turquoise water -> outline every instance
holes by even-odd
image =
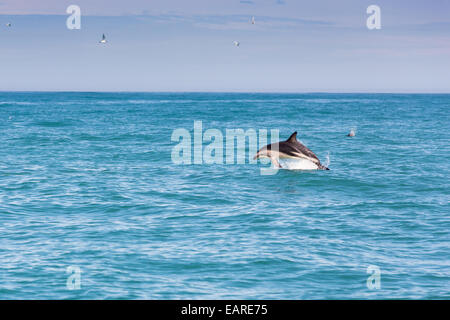
[[[330,94],[218,94],[186,93],[172,94],[114,93],[0,93],[0,299],[216,299],[220,298],[257,299],[450,298],[450,221],[449,217],[450,183],[450,95]],[[282,140],[297,130],[299,139],[319,156],[323,163],[329,162],[330,171],[301,171],[281,170],[275,175],[260,175],[261,164],[231,164],[175,165],[171,159],[173,129],[184,128],[193,132],[194,121],[203,121],[203,130],[214,128],[224,133],[227,128],[279,129]],[[66,285],[69,266],[81,268],[80,290],[70,290]],[[381,289],[369,289],[366,284],[370,264],[379,267]],[[357,130],[354,138],[345,137],[352,127]]]

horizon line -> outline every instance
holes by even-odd
[[[102,90],[95,91],[89,90],[0,90],[0,93],[175,93],[173,94],[182,93],[213,93],[234,94],[307,94],[401,94],[413,94],[446,95],[450,94],[450,92],[422,92],[418,91],[416,92],[394,91],[381,91],[377,92],[373,91],[336,91],[338,92],[330,91],[231,91],[200,91],[196,90],[192,91],[182,91],[184,90],[176,91],[165,90],[161,91],[138,91],[124,90],[120,91]]]

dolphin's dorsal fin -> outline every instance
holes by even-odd
[[[297,140],[296,135],[297,137],[297,131],[292,134],[291,135],[286,141],[291,142],[296,142]]]

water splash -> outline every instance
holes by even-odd
[[[326,158],[324,166],[328,168],[331,162],[330,159],[330,153],[328,150],[326,157]]]

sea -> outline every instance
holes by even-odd
[[[216,93],[106,93],[84,92],[0,92],[0,299],[450,299],[450,95],[446,94]],[[330,170],[279,170],[272,174],[262,174],[270,164],[251,161],[254,155],[249,144],[244,146],[245,159],[226,162],[226,134],[229,129],[260,132],[279,132],[279,140],[286,140],[295,130],[299,140],[316,154]],[[216,162],[201,161],[202,154],[212,142],[205,138],[207,132],[216,134],[216,142],[223,145],[223,162],[218,147],[214,152]],[[189,146],[179,153],[189,161],[174,161],[181,139],[176,135],[181,132]],[[201,134],[193,132],[196,124],[201,124]],[[355,137],[346,136],[353,129]]]

